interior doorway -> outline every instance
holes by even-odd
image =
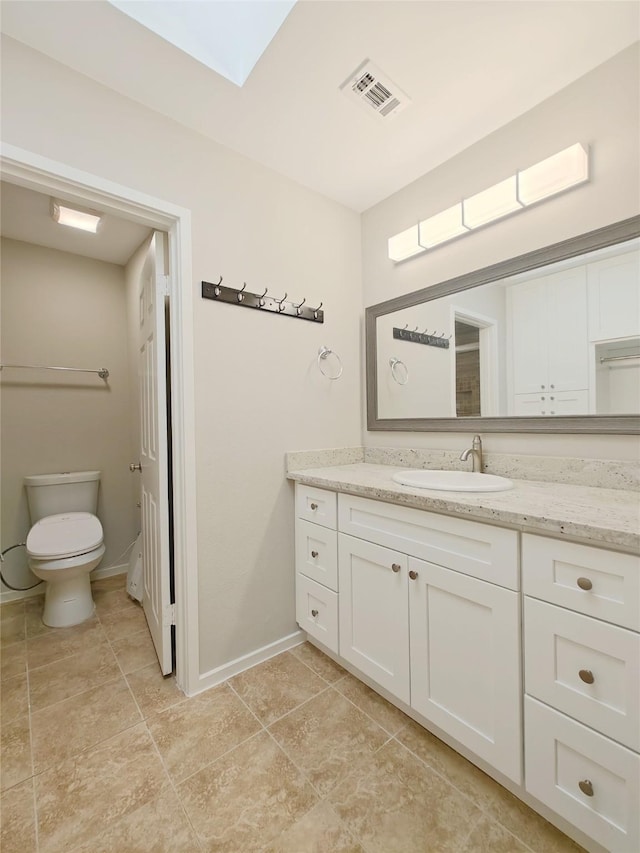
[[[457,417],[485,417],[496,416],[498,412],[497,323],[494,318],[474,312],[452,308],[455,346],[454,375],[455,408]]]

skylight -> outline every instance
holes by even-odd
[[[115,7],[178,48],[237,85],[242,86],[293,7],[297,0],[109,0]]]

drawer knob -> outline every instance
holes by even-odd
[[[590,780],[582,780],[578,783],[579,787],[583,794],[590,797],[594,796],[594,791],[592,783]]]
[[[592,589],[592,581],[588,578],[582,577],[577,578],[577,584],[580,589],[587,591]]]
[[[413,570],[409,571],[409,576],[411,579],[412,580],[416,580],[418,577],[418,572],[417,572]]]
[[[319,612],[317,609],[312,609],[311,614],[314,618],[318,616]]]
[[[582,681],[588,684],[593,684],[595,679],[592,672],[588,670],[579,670],[579,676]]]
[[[314,550],[312,550],[311,553],[312,558],[314,558],[314,559],[318,557],[318,552]]]
[[[318,506],[316,503],[311,503],[310,505],[310,509],[313,511],[317,510]]]
[[[396,573],[400,572],[401,568],[401,565],[399,564],[393,563],[391,567],[393,572]]]

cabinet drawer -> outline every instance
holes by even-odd
[[[525,683],[527,692],[632,748],[640,750],[640,634],[532,599],[525,598]]]
[[[635,630],[640,630],[640,557],[633,556],[524,533],[522,540],[523,593]]]
[[[296,571],[337,592],[338,588],[337,549],[337,532],[301,519],[297,519],[295,532],[296,564]]]
[[[613,853],[629,853],[640,848],[640,756],[529,697],[525,697],[525,744],[526,790]]]
[[[332,529],[337,529],[337,493],[326,490],[297,484],[295,493],[296,513],[297,518],[301,518]]]
[[[338,504],[339,526],[340,531],[381,545],[450,569],[515,590],[519,589],[518,537],[517,532],[476,522],[439,515],[422,510],[387,504],[363,498],[340,494]]]
[[[330,650],[338,654],[338,598],[337,594],[303,575],[297,573],[296,580],[296,619],[301,628],[319,641]]]

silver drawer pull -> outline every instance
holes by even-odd
[[[393,572],[396,573],[400,572],[401,568],[401,565],[399,564],[393,563],[391,567]]]
[[[412,580],[416,580],[418,578],[418,574],[416,571],[412,570],[409,572],[409,576]]]
[[[581,791],[585,795],[590,797],[594,796],[594,791],[592,783],[590,780],[581,780],[578,784]]]
[[[318,616],[319,612],[317,609],[313,609],[311,612],[311,614],[314,618]]]
[[[316,503],[311,503],[310,505],[310,509],[313,511],[317,510],[318,506]]]
[[[579,588],[586,591],[591,590],[593,585],[591,579],[583,577],[579,577],[577,580],[577,584]]]
[[[314,558],[314,559],[318,557],[318,551],[312,550],[311,553],[312,558]]]
[[[580,679],[584,682],[588,684],[593,684],[595,679],[593,673],[588,670],[580,670],[578,674],[579,674]]]

